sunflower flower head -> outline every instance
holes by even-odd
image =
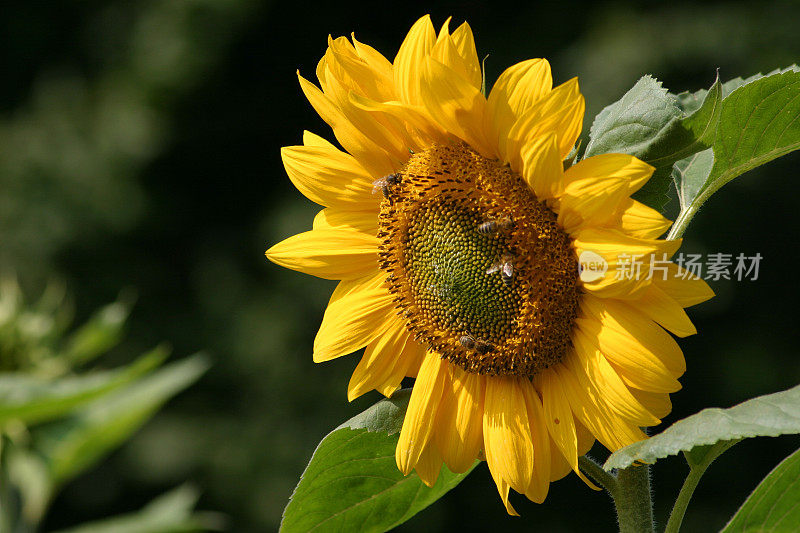
[[[707,285],[669,261],[681,241],[659,239],[671,222],[630,196],[649,180],[654,168],[630,155],[606,154],[566,164],[581,131],[585,103],[575,78],[553,88],[549,64],[543,59],[524,60],[503,72],[486,97],[482,91],[483,76],[470,27],[465,22],[451,33],[448,20],[437,34],[427,15],[414,24],[392,62],[354,37],[331,39],[316,71],[319,87],[300,76],[301,88],[344,150],[306,131],[302,145],[281,150],[288,177],[305,196],[323,206],[310,230],[269,248],[266,257],[279,265],[340,282],[332,296],[314,344],[314,361],[322,362],[366,348],[347,389],[351,400],[374,388],[389,397],[407,376],[416,379],[396,451],[397,466],[406,474],[414,470],[426,484],[433,485],[444,461],[453,472],[465,472],[477,458],[485,458],[508,512],[515,513],[508,500],[510,488],[539,503],[545,499],[550,483],[573,471],[586,481],[577,460],[598,440],[611,451],[646,437],[640,428],[655,425],[671,410],[669,393],[677,391],[686,364],[674,337],[696,333],[683,309],[713,296]],[[631,257],[641,258],[643,274],[658,264],[657,275],[623,275]],[[589,256],[604,264],[603,272],[581,272],[580,262]]]

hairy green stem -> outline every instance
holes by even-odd
[[[653,533],[654,525],[650,479],[650,467],[646,465],[633,465],[617,472],[617,493],[614,498],[619,523],[620,533]]]
[[[652,533],[654,529],[650,483],[649,465],[633,466],[617,471],[616,475],[605,471],[600,465],[588,457],[584,456],[579,459],[579,465],[582,471],[607,490],[614,501],[617,514],[619,529],[621,533]]]
[[[617,481],[616,476],[605,471],[602,466],[589,457],[587,456],[581,456],[578,460],[579,467],[583,472],[608,491],[613,497],[613,493],[617,490]]]

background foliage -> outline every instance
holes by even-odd
[[[267,245],[309,227],[316,208],[292,189],[279,161],[279,146],[300,143],[302,129],[329,134],[298,91],[294,71],[312,74],[329,35],[356,35],[391,58],[412,22],[429,9],[438,25],[449,15],[471,22],[491,82],[506,65],[535,55],[549,58],[558,83],[578,75],[587,101],[587,122],[647,72],[675,92],[710,88],[718,66],[723,80],[798,62],[800,5],[792,1],[645,4],[448,2],[434,8],[403,3],[325,4],[220,0],[150,0],[142,2],[9,3],[0,19],[2,81],[0,93],[0,267],[18,273],[27,290],[36,293],[54,276],[65,281],[73,294],[80,322],[100,305],[115,300],[121,287],[135,289],[139,298],[129,322],[128,340],[102,360],[109,368],[128,361],[167,338],[178,355],[208,349],[214,366],[198,384],[171,403],[125,447],[66,487],[54,503],[47,527],[53,529],[140,508],[155,497],[189,479],[203,490],[198,507],[228,513],[232,531],[274,530],[298,477],[319,440],[333,428],[378,400],[377,392],[347,405],[345,390],[356,356],[320,365],[311,363],[311,343],[333,283],[279,269],[262,259]],[[800,382],[794,300],[797,296],[795,184],[800,157],[794,153],[731,183],[703,208],[687,233],[686,252],[763,254],[758,282],[713,281],[717,298],[690,311],[701,335],[682,341],[689,368],[667,423],[709,406],[728,406],[759,394],[790,388]],[[507,518],[484,464],[446,497],[400,527],[404,531],[483,530],[498,522],[511,531],[529,529],[528,519],[547,531],[614,528],[608,497],[588,491],[574,476],[553,486],[545,506],[513,500],[524,520]],[[684,521],[686,531],[720,529],[761,479],[798,444],[797,436],[745,441],[720,458],[704,477]],[[656,501],[668,506],[685,473],[667,459],[654,468]]]

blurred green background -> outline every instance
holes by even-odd
[[[138,294],[126,342],[102,361],[112,367],[167,339],[178,356],[208,349],[214,366],[198,384],[175,399],[125,447],[65,489],[56,501],[46,526],[53,529],[134,509],[188,479],[204,491],[198,508],[227,513],[231,532],[276,530],[285,504],[317,442],[332,428],[379,399],[375,392],[348,405],[345,388],[358,356],[315,366],[310,348],[333,284],[267,264],[262,253],[271,244],[310,227],[316,207],[296,192],[283,172],[278,148],[300,143],[303,128],[333,138],[300,93],[294,71],[312,76],[328,35],[356,35],[392,58],[411,23],[428,11],[439,26],[449,14],[472,25],[490,84],[505,67],[529,57],[548,57],[558,83],[578,75],[587,101],[586,132],[595,113],[622,95],[642,74],[652,73],[674,92],[710,87],[718,67],[722,79],[772,70],[800,61],[800,3],[795,1],[722,3],[526,2],[442,2],[434,7],[407,3],[309,3],[220,0],[150,0],[146,1],[6,2],[0,17],[0,269],[18,274],[27,290],[36,295],[53,278],[67,282],[80,320],[127,288]],[[718,297],[691,311],[701,335],[682,341],[689,367],[668,423],[708,406],[724,406],[800,383],[797,314],[796,181],[800,159],[796,153],[751,173],[727,187],[702,210],[687,234],[686,251],[763,254],[759,280],[712,282]],[[610,499],[587,489],[574,476],[554,485],[544,506],[514,498],[523,519],[507,517],[484,465],[448,496],[401,527],[403,531],[487,530],[614,531]],[[800,442],[795,436],[741,443],[715,463],[701,483],[685,520],[686,532],[721,528],[759,480]],[[663,520],[686,471],[681,460],[673,457],[654,468],[657,516]]]

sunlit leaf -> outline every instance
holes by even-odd
[[[734,516],[722,533],[766,532],[779,533],[783,532],[792,533],[796,532],[800,523],[800,458],[800,449],[782,462],[769,474],[762,481]]]
[[[611,152],[632,154],[655,167],[654,175],[636,195],[637,199],[655,208],[662,208],[666,203],[672,166],[675,162],[707,148],[713,143],[720,114],[722,88],[718,79],[704,95],[690,95],[683,100],[667,92],[660,82],[649,76],[645,76],[617,102],[604,109],[596,118],[592,126],[585,157]]]
[[[783,72],[755,79],[733,91],[722,103],[716,138],[713,145],[713,164],[709,167],[707,154],[699,161],[681,161],[677,167],[693,166],[689,172],[673,174],[679,191],[691,191],[691,194],[684,194],[680,214],[676,222],[677,231],[682,232],[690,219],[707,199],[724,185],[741,174],[800,148],[800,73],[792,68]]]
[[[29,425],[59,417],[115,389],[126,385],[159,365],[167,355],[163,350],[155,350],[127,367],[120,370],[96,372],[78,376],[66,376],[55,380],[18,373],[0,374],[0,425],[10,420],[19,420]]]
[[[751,437],[800,433],[800,385],[788,390],[751,399],[728,409],[709,408],[677,422],[662,432],[648,439],[634,443],[617,451],[610,456],[604,465],[605,470],[615,468],[625,468],[635,462],[652,463],[659,459],[701,446],[711,445],[721,441],[730,441]]]
[[[154,500],[138,512],[123,515],[85,524],[65,530],[57,533],[184,533],[222,529],[222,521],[218,515],[207,513],[199,513],[193,512],[199,495],[196,490],[190,487],[184,486],[176,489]]]
[[[46,458],[52,479],[57,486],[92,465],[124,441],[156,412],[167,400],[193,383],[207,370],[209,364],[204,356],[198,355],[168,365],[151,374],[80,409],[67,418],[37,429],[33,434],[35,447]]]
[[[395,393],[392,398],[381,401],[337,428],[325,437],[315,451],[284,513],[281,529],[284,533],[305,532],[310,530],[376,532],[386,531],[404,522],[451,490],[470,472],[456,475],[443,466],[436,484],[431,488],[426,487],[414,472],[406,477],[398,470],[395,461],[395,449],[411,390],[404,389]]]
[[[708,175],[714,163],[714,156],[712,148],[708,148],[689,157],[676,162],[673,168],[672,175],[674,184],[676,189],[681,210],[685,210],[694,200]]]

